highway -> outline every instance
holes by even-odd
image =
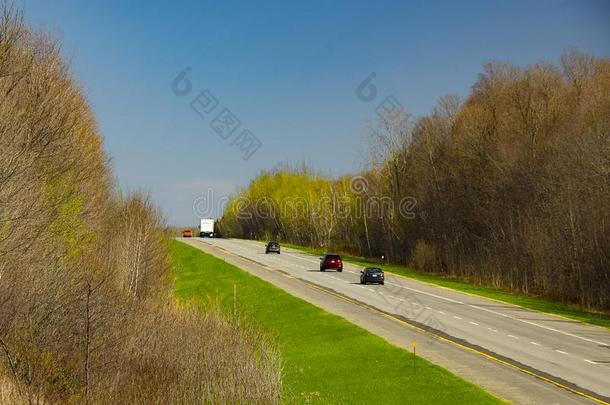
[[[319,272],[319,258],[293,249],[282,248],[282,253],[266,255],[262,242],[231,239],[193,239],[183,241],[223,258],[289,291],[331,311],[339,314],[395,343],[405,345],[407,334],[424,342],[420,355],[484,387],[507,400],[520,403],[606,403],[610,401],[610,330],[464,293],[387,273],[385,285],[359,285],[360,267],[344,262],[344,272]],[[342,299],[341,309],[334,310]]]

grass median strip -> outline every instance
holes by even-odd
[[[242,321],[255,323],[275,339],[282,353],[284,370],[283,400],[288,403],[500,403],[500,401],[482,389],[430,363],[335,315],[329,313],[213,256],[178,241],[171,241],[171,250],[175,265],[175,295],[181,299],[194,299],[200,303],[219,302],[226,311],[232,311],[234,286],[237,290],[237,305],[239,316]]]
[[[417,271],[409,267],[395,264],[382,264],[378,261],[369,260],[364,258],[342,255],[344,261],[364,267],[373,265],[383,267],[384,271],[396,274],[459,291],[481,296],[516,305],[526,308],[550,314],[558,315],[579,321],[604,327],[610,328],[610,315],[606,314],[583,311],[570,305],[554,302],[535,297],[521,295],[495,288],[476,284],[437,274],[426,273]],[[289,247],[309,254],[322,255],[322,251],[291,244],[283,243],[282,247]]]

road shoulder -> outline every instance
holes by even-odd
[[[594,403],[589,400],[511,367],[491,360],[481,355],[443,341],[428,333],[409,326],[381,313],[356,304],[322,289],[309,285],[298,279],[225,250],[198,239],[181,240],[188,244],[220,258],[278,287],[327,311],[340,316],[402,348],[409,350],[413,341],[417,341],[417,353],[428,360],[475,384],[480,386],[499,397],[515,403]]]

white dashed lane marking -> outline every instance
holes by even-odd
[[[488,308],[483,305],[477,305],[473,303],[469,303],[467,297],[463,300],[458,298],[458,296],[449,297],[444,294],[427,291],[427,287],[423,286],[416,288],[407,284],[408,282],[397,277],[391,276],[390,280],[386,280],[386,284],[393,286],[402,290],[401,292],[394,289],[383,289],[383,286],[371,288],[362,285],[358,285],[357,281],[352,275],[359,275],[360,271],[352,271],[347,267],[341,276],[326,273],[326,277],[365,288],[374,293],[372,297],[377,296],[383,296],[382,300],[392,300],[408,302],[409,296],[406,300],[389,294],[405,295],[401,293],[411,291],[417,296],[411,299],[430,297],[445,301],[442,303],[431,301],[427,303],[442,306],[446,303],[458,304],[457,311],[463,309],[473,309],[498,316],[502,317],[508,321],[513,321],[529,325],[566,336],[592,343],[607,345],[592,338],[593,336],[587,337],[552,327],[521,317],[519,314],[515,315]],[[575,355],[559,349],[552,349],[553,344],[546,345],[544,339],[542,344],[535,341],[529,341],[530,344],[536,346],[543,351],[549,349],[565,356],[574,356],[575,360],[580,360],[596,367],[590,369],[591,371],[600,370],[600,360],[595,357],[588,357],[597,359],[595,361]],[[305,266],[278,258],[264,257],[264,262],[268,263],[267,268],[273,266],[279,268],[287,267],[286,271],[292,267],[297,273],[302,269],[306,269],[310,270],[314,268],[311,264]],[[445,311],[435,309],[419,301],[411,303],[419,309],[424,308],[431,311],[437,312],[440,314],[452,317],[457,320],[463,320],[462,316],[454,315],[453,310]],[[477,319],[479,322],[483,321],[483,324],[468,320],[472,316],[467,316],[464,311],[465,320],[470,324],[476,326],[484,325],[482,327],[494,333],[498,333],[497,329],[485,326],[489,322]],[[297,254],[287,254],[288,258],[292,256],[301,260],[301,263],[305,262],[318,263],[318,260],[295,252]],[[503,330],[502,334],[516,340],[520,340],[520,336],[509,334],[506,333],[511,331],[508,327],[512,325],[506,325]],[[310,274],[316,279],[323,280],[325,276],[322,273],[319,275]],[[524,336],[525,342],[531,336]],[[581,364],[581,367],[588,367]],[[349,289],[352,287],[343,287]],[[356,280],[356,284],[352,281]],[[477,317],[477,314],[472,315]]]
[[[442,296],[415,288],[409,287],[403,284],[401,279],[397,278],[398,283],[390,281],[386,281],[386,284],[393,285],[403,289],[409,290],[414,292],[457,304],[461,304],[471,308],[490,313],[513,320],[571,337],[597,344],[605,345],[607,344],[593,339],[578,335],[534,322],[516,317],[511,315],[500,312],[447,297]],[[307,255],[296,251],[294,252],[283,254],[286,256],[297,258],[312,263],[319,263],[319,260],[311,258]],[[353,274],[359,274],[359,271],[352,271],[345,268],[345,272]],[[511,335],[507,335],[513,338],[518,339],[518,337]],[[293,267],[296,263],[288,263]],[[303,268],[308,268],[311,266],[300,266]],[[413,303],[417,305],[422,305],[419,303]],[[426,306],[426,309],[433,309]],[[599,363],[592,362],[592,364],[597,364]]]

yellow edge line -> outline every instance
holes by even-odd
[[[427,330],[384,312],[376,308],[357,301],[345,296],[323,288],[312,283],[306,282],[298,278],[280,271],[279,273],[285,277],[296,280],[310,287],[333,296],[377,313],[387,318],[422,332],[430,334],[438,339],[454,345],[461,348],[483,356],[504,365],[508,366],[559,387],[603,405],[610,405],[610,403],[565,385],[559,382],[519,366],[511,363],[489,354],[444,337],[432,331]],[[252,261],[258,265],[265,268],[270,271],[277,271],[272,267],[255,261],[233,253],[221,247],[217,247],[230,255]]]
[[[527,369],[523,368],[484,352],[444,337],[432,331],[424,329],[401,319],[386,313],[375,308],[335,293],[314,285],[309,285],[312,287],[321,291],[323,291],[336,297],[360,306],[372,311],[376,312],[387,318],[422,332],[428,333],[441,340],[452,344],[461,348],[478,354],[507,366],[509,366],[525,373],[541,379],[552,384],[564,389],[592,400],[600,404],[609,405],[609,403],[587,394],[583,392],[579,391]]]

